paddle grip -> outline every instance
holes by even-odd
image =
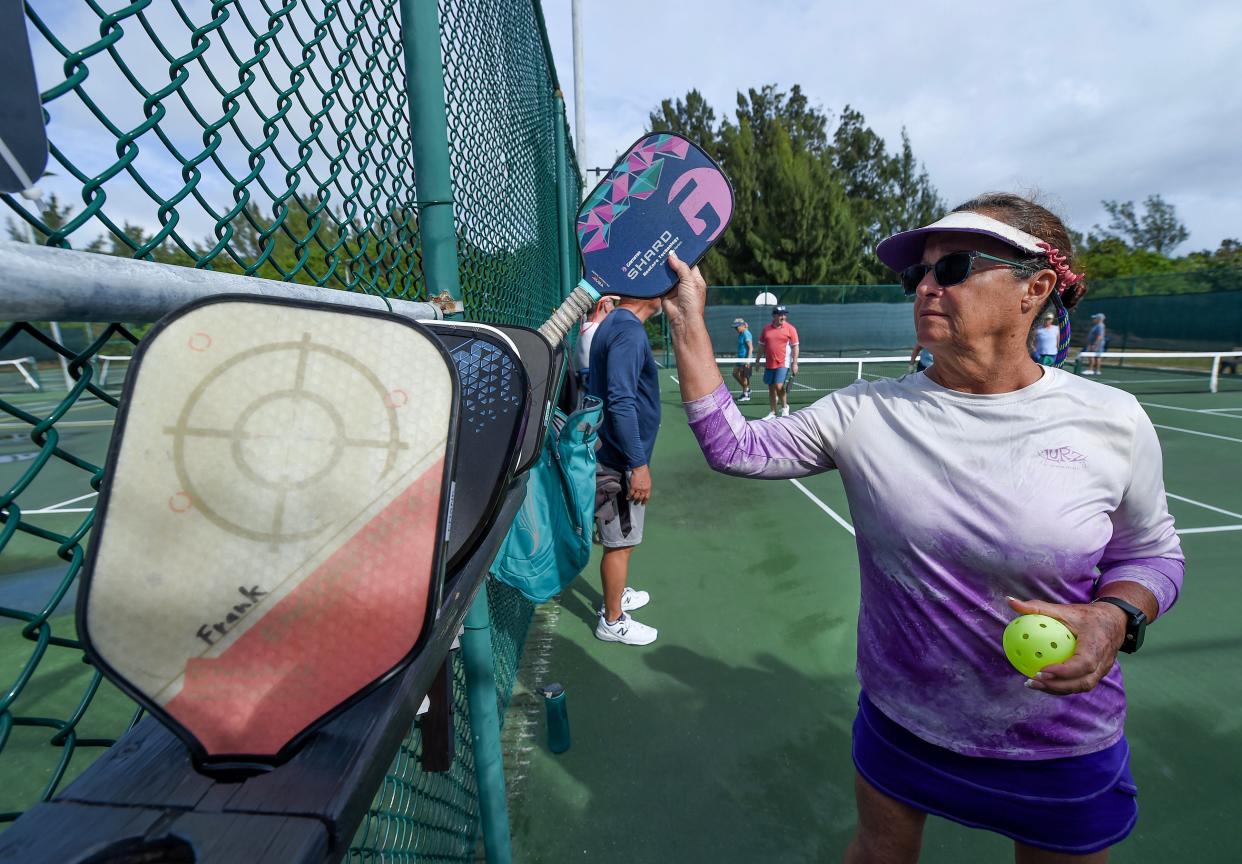
[[[551,345],[557,346],[582,316],[590,311],[600,295],[581,281],[544,324],[539,327],[539,333],[545,337]]]

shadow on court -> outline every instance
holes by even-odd
[[[770,654],[757,655],[754,665],[733,666],[681,645],[654,645],[631,662],[604,665],[574,639],[556,638],[553,651],[558,677],[567,688],[574,745],[559,757],[536,760],[525,784],[526,797],[513,805],[515,860],[532,862],[591,861],[819,861],[843,840],[852,822],[848,724],[822,719],[852,717],[851,681],[814,680]],[[582,627],[576,617],[563,617],[559,628]]]

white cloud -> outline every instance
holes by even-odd
[[[1176,205],[1192,236],[1179,251],[1216,246],[1223,237],[1242,237],[1242,66],[1242,7],[1235,3],[1102,2],[1031,5],[964,2],[936,6],[905,0],[863,4],[690,0],[653,7],[655,13],[627,18],[603,0],[583,0],[589,163],[602,166],[637,135],[660,100],[698,88],[718,111],[733,112],[736,92],[768,83],[801,84],[808,97],[833,113],[850,103],[893,145],[904,126],[937,187],[951,203],[991,189],[1037,190],[1079,230],[1104,220],[1102,199],[1137,200],[1157,192]],[[573,93],[570,0],[546,0],[544,7],[562,86]]]

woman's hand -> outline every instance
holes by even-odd
[[[663,299],[663,309],[671,327],[677,326],[689,320],[703,320],[707,287],[698,267],[691,268],[679,259],[674,252],[670,252],[667,259],[668,265],[678,277],[678,283]]]
[[[1118,650],[1124,639],[1126,625],[1125,614],[1111,604],[1057,604],[1040,601],[1023,601],[1008,597],[1009,607],[1022,614],[1043,614],[1063,622],[1076,635],[1077,643],[1074,655],[1066,662],[1048,666],[1026,683],[1028,687],[1055,695],[1063,695],[1091,691],[1113,667]]]
[[[668,318],[669,328],[677,363],[679,387],[684,402],[694,401],[710,394],[724,383],[715,360],[711,338],[707,330],[704,314],[707,286],[697,267],[691,268],[670,252],[666,263],[678,276],[678,283],[663,299],[663,309]]]

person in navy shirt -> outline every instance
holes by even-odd
[[[604,402],[604,417],[597,454],[596,532],[604,551],[600,567],[604,598],[595,632],[598,639],[642,646],[656,640],[657,629],[637,622],[628,613],[649,603],[650,594],[627,586],[629,561],[634,548],[642,541],[646,507],[652,488],[650,463],[660,422],[658,369],[643,322],[661,311],[661,299],[622,298],[596,330],[590,351],[588,393]]]

